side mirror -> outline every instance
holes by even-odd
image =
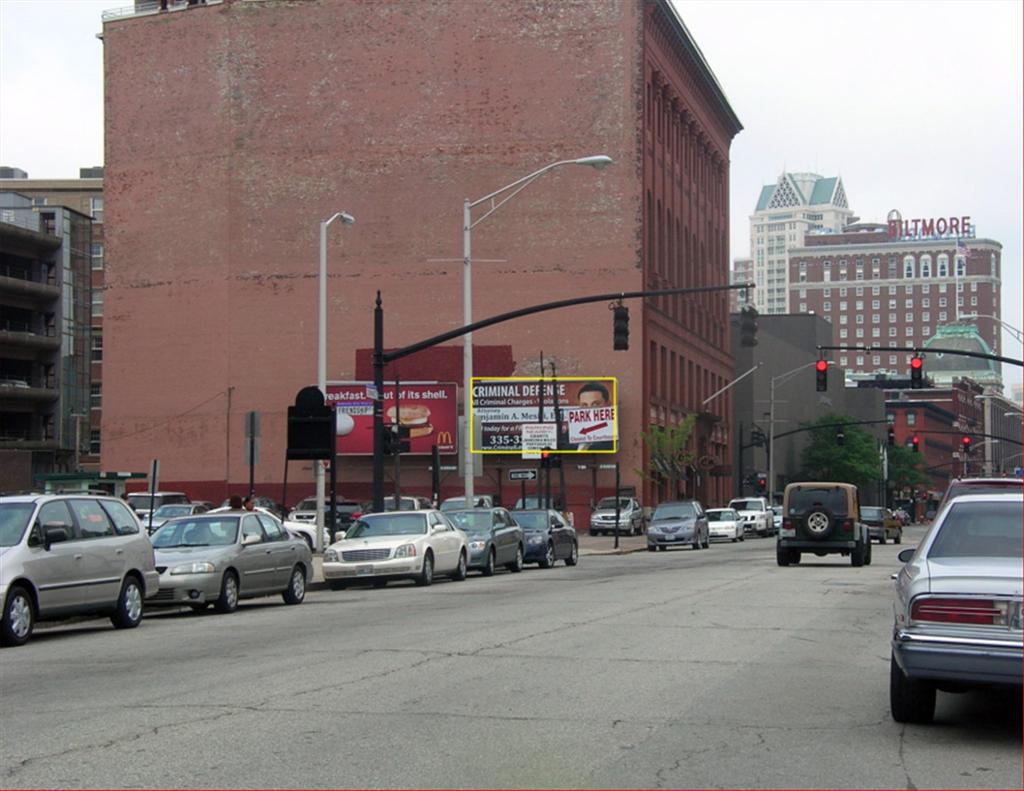
[[[256,544],[261,543],[262,539],[260,535],[254,534],[248,534],[243,536],[242,545],[244,546]]]
[[[66,527],[60,523],[47,523],[43,528],[43,543],[47,551],[53,543],[63,542],[68,540],[68,535]]]
[[[909,562],[916,550],[916,548],[908,548],[903,550],[898,553],[897,557],[900,562],[905,563]]]

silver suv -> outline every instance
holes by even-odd
[[[108,614],[115,628],[133,628],[142,621],[144,599],[157,593],[159,582],[152,545],[131,509],[118,498],[91,495],[34,495],[0,497],[0,599],[3,603],[0,642],[5,645],[22,645],[29,639],[35,622],[85,613]]]
[[[619,515],[618,529],[622,535],[641,535],[644,531],[644,517],[642,508],[636,498],[624,497],[618,497]],[[614,496],[602,498],[598,503],[590,519],[589,534],[593,536],[603,533],[614,534],[616,529],[616,500]]]

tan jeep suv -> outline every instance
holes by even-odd
[[[868,527],[861,520],[858,488],[850,483],[809,481],[787,484],[784,494],[782,524],[777,543],[777,563],[781,566],[799,563],[802,552],[810,552],[818,556],[835,553],[850,557],[852,566],[868,565],[871,561],[871,543]]]

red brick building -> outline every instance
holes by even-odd
[[[729,144],[741,126],[695,43],[667,0],[563,2],[257,2],[229,1],[109,20],[104,25],[106,109],[106,258],[103,468],[144,470],[153,456],[162,459],[162,485],[212,499],[245,487],[244,420],[249,410],[262,414],[257,489],[278,495],[283,475],[286,409],[298,389],[316,381],[318,224],[341,209],[356,216],[356,225],[329,231],[328,380],[363,378],[356,353],[371,346],[373,295],[383,294],[386,346],[402,346],[462,324],[461,205],[553,161],[606,153],[616,164],[601,172],[569,167],[550,173],[473,232],[473,313],[478,318],[560,297],[665,286],[727,285]],[[632,472],[645,463],[639,432],[651,423],[670,424],[692,411],[701,413],[691,450],[706,463],[687,480],[687,491],[712,504],[728,498],[730,457],[729,397],[701,404],[732,377],[726,292],[633,303],[630,351],[612,352],[611,316],[604,305],[581,306],[475,332],[475,375],[531,375],[541,352],[565,375],[620,377],[620,453],[624,483],[657,498]],[[604,458],[570,457],[565,467],[569,505],[582,514],[595,493],[612,487],[611,475],[595,468]],[[357,498],[369,494],[369,459],[343,458],[340,491]],[[427,459],[409,457],[402,467],[403,490],[428,494]],[[500,462],[488,457],[477,491],[497,491],[503,467],[523,465],[514,455]],[[442,351],[388,373],[409,380],[422,368],[434,374],[451,355]],[[311,471],[294,462],[288,476],[296,495],[312,490]],[[429,378],[462,381],[460,364]],[[462,489],[453,475],[444,481],[445,495]]]

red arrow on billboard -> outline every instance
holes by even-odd
[[[607,421],[603,421],[592,426],[587,427],[579,429],[579,434],[584,436],[588,434],[592,433],[600,429],[605,428],[609,425]]]

